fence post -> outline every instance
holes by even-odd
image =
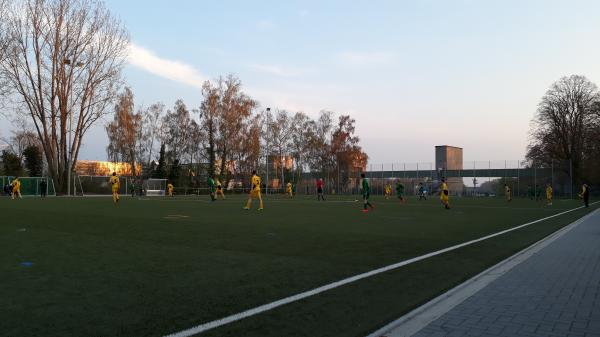
[[[433,181],[433,165],[431,164],[434,164],[430,162],[429,164],[430,170],[430,180]]]
[[[416,172],[417,182],[419,179],[419,164],[417,161],[416,168]]]
[[[554,161],[552,158],[551,163],[551,186],[554,190],[554,170],[553,161]]]
[[[573,199],[573,173],[572,160],[570,157],[570,198]]]
[[[491,182],[491,159],[488,163],[488,182]]]
[[[517,185],[518,197],[520,197],[520,160],[518,160],[517,175]]]
[[[382,162],[381,169],[381,183],[379,184],[380,186],[380,195],[383,195],[384,185],[384,165]]]
[[[337,189],[336,193],[339,194],[340,194],[340,185],[341,187],[340,180],[340,169],[339,160],[338,158],[338,163],[337,167],[338,165],[337,184]],[[283,185],[282,186],[283,188]]]
[[[476,197],[477,191],[477,186],[476,181],[477,183],[476,168],[476,161],[473,161],[473,176],[474,182],[473,197]]]
[[[537,202],[537,173],[536,169],[535,162],[534,160],[532,163],[533,164],[534,172],[534,190],[533,192],[534,194],[534,198]]]

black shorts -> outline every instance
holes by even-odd
[[[217,186],[217,190],[221,191],[222,187],[221,186]]]
[[[321,194],[322,192],[323,194],[323,189],[319,187],[318,189],[317,187],[317,192]]]

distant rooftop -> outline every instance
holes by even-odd
[[[453,148],[462,149],[462,147],[453,146],[449,145],[439,145],[434,147],[437,147],[435,148],[442,147],[448,147]]]

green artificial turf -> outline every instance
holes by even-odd
[[[360,213],[361,205],[350,197],[341,197],[323,202],[302,198],[288,200],[281,197],[267,198],[263,212],[242,210],[243,197],[239,196],[210,204],[207,198],[124,198],[117,208],[109,198],[29,198],[18,200],[0,199],[0,276],[2,281],[0,288],[0,336],[160,336],[182,330],[360,273],[466,241],[579,206],[577,201],[556,201],[551,208],[540,202],[518,199],[509,204],[500,198],[452,199],[453,210],[444,210],[436,199],[420,202],[414,199],[403,205],[394,200],[374,199],[377,209],[367,214]],[[367,279],[207,332],[205,336],[363,336],[508,256],[586,214],[590,210],[579,210],[470,246]]]

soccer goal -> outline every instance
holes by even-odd
[[[73,186],[74,194],[78,196],[108,196],[112,195],[112,188],[109,182],[111,176],[101,176],[79,175],[74,179]],[[119,194],[123,195],[128,194],[128,179],[125,177],[119,177]]]
[[[146,196],[164,196],[166,191],[167,179],[148,179],[144,181],[143,186],[144,191]]]
[[[46,192],[45,195],[52,196],[56,196],[55,186],[52,178],[46,177],[19,177],[19,181],[21,182],[21,196],[39,196],[43,194],[42,192]],[[2,176],[0,179],[2,186],[2,194],[10,194],[10,186],[15,177]]]

